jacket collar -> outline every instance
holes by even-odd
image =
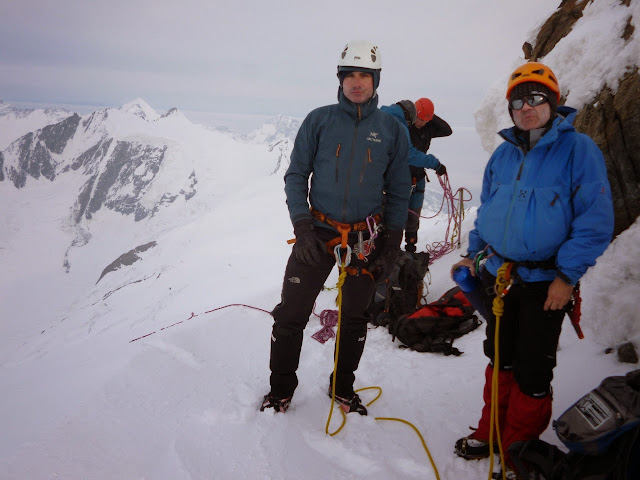
[[[557,115],[552,124],[551,128],[543,135],[534,148],[545,145],[548,145],[556,141],[560,134],[570,131],[576,131],[573,122],[577,114],[577,110],[573,108],[565,106],[559,106],[557,109]],[[522,140],[516,136],[516,127],[512,127],[501,130],[498,134],[507,141],[517,146],[522,146]]]
[[[340,108],[354,118],[358,119],[358,107],[360,107],[360,115],[359,119],[363,119],[369,116],[377,109],[378,101],[377,91],[366,103],[360,104],[355,104],[346,98],[341,87],[339,87],[338,98]]]

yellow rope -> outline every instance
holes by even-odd
[[[499,352],[499,341],[500,321],[504,311],[504,302],[503,297],[507,294],[511,284],[508,276],[513,265],[505,262],[498,270],[495,283],[496,297],[494,298],[492,311],[496,319],[495,323],[494,344],[494,362],[492,376],[489,444],[490,450],[490,457],[489,480],[491,480],[493,471],[494,461],[494,444],[493,440],[495,427],[500,456],[502,479],[506,480],[506,472],[504,454],[501,437],[500,430],[498,408],[499,410],[499,367],[500,363]]]
[[[338,314],[335,351],[334,356],[334,367],[332,377],[332,391],[331,406],[325,429],[325,433],[334,436],[340,431],[346,422],[346,417],[341,409],[340,409],[343,414],[343,421],[340,427],[333,433],[329,433],[329,426],[331,421],[335,399],[336,377],[340,340],[341,322],[342,300],[342,287],[347,276],[346,266],[342,265],[340,267],[340,273],[337,284],[338,293],[336,302],[338,309]]]
[[[338,309],[338,315],[336,337],[336,344],[334,358],[334,368],[332,376],[332,387],[331,406],[324,433],[334,436],[338,434],[346,424],[346,415],[343,410],[339,407],[342,417],[342,422],[338,429],[332,433],[328,431],[329,429],[335,402],[335,394],[336,376],[338,360],[341,322],[342,298],[342,287],[347,276],[347,274],[345,266],[340,266],[340,273],[337,285],[338,293],[336,302]],[[397,421],[409,425],[418,435],[435,473],[436,479],[440,480],[439,474],[437,468],[429,450],[423,437],[419,430],[411,423],[403,419],[387,417],[374,417],[378,421]],[[357,392],[372,389],[378,389],[378,395],[366,405],[367,407],[374,403],[382,395],[382,389],[376,385],[371,387],[365,387],[354,391]]]

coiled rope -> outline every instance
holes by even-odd
[[[342,421],[337,430],[332,433],[329,430],[335,403],[335,390],[340,338],[342,303],[342,287],[346,278],[347,273],[344,265],[341,265],[339,278],[337,284],[338,294],[336,302],[338,307],[336,342],[334,358],[334,367],[332,377],[332,389],[331,406],[327,421],[325,428],[325,433],[334,436],[338,434],[346,424],[346,415],[343,410],[339,407],[342,417]],[[413,428],[419,438],[432,466],[437,480],[440,480],[438,471],[432,456],[420,431],[411,423],[404,419],[389,417],[374,417],[376,421],[394,421],[406,424]],[[376,386],[362,388],[354,391],[356,392],[373,389],[378,390],[378,395],[366,405],[367,407],[373,404],[382,394],[382,389]]]
[[[438,216],[443,210],[446,204],[447,210],[447,220],[448,222],[444,241],[434,242],[430,245],[426,245],[426,251],[430,254],[429,265],[446,254],[460,247],[461,237],[461,225],[465,215],[464,204],[472,199],[472,195],[468,189],[462,187],[457,189],[454,195],[449,179],[447,175],[437,177],[443,190],[443,198],[438,212],[431,216],[420,215],[420,218],[428,219],[432,219]],[[409,210],[409,215],[418,215],[414,212]],[[450,231],[452,237],[449,239]],[[469,195],[467,199],[465,193]]]

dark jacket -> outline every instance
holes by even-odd
[[[305,218],[311,218],[309,206],[342,223],[354,223],[364,221],[367,216],[383,213],[384,223],[387,229],[402,230],[407,219],[409,194],[411,186],[408,165],[408,137],[397,122],[377,108],[377,94],[365,104],[357,105],[349,101],[340,88],[338,104],[321,107],[310,112],[299,129],[291,156],[291,161],[285,176],[285,193],[292,223]]]
[[[452,134],[452,130],[449,124],[444,120],[436,115],[434,115],[431,121],[427,122],[422,128],[418,128],[413,125],[409,126],[410,139],[413,146],[421,152],[427,153],[433,138],[449,136]]]
[[[430,122],[426,123],[422,128],[418,128],[413,125],[409,125],[409,132],[412,145],[418,150],[426,154],[430,146],[431,141],[433,138],[449,136],[453,133],[449,124],[444,120],[435,114]],[[424,194],[427,176],[425,168],[416,166],[410,165],[411,176],[415,186],[410,199],[410,209],[421,209],[424,199]]]

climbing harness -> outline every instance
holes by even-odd
[[[375,248],[375,241],[380,230],[381,214],[371,215],[366,218],[365,221],[353,223],[352,224],[337,222],[318,210],[311,208],[311,215],[317,220],[327,224],[335,229],[340,233],[340,237],[337,237],[327,243],[327,248],[336,258],[337,265],[341,265],[344,261],[346,268],[349,264],[351,259],[351,255],[355,254],[357,258],[366,262],[368,261],[368,257]],[[358,242],[352,247],[348,245],[348,234],[352,232],[358,233]],[[348,275],[358,275],[363,273],[357,270],[348,270]],[[364,241],[364,232],[369,232],[369,238]]]
[[[490,456],[489,480],[492,479],[494,456],[494,428],[497,435],[497,442],[499,449],[502,475],[502,479],[506,480],[506,468],[500,430],[498,410],[498,393],[499,384],[498,380],[500,360],[499,355],[499,339],[500,321],[504,311],[504,301],[503,297],[507,295],[513,284],[513,278],[511,274],[514,264],[510,262],[505,262],[498,270],[495,283],[495,296],[493,302],[493,313],[495,317],[494,350],[494,354],[491,395],[490,424],[489,444],[490,452]]]

